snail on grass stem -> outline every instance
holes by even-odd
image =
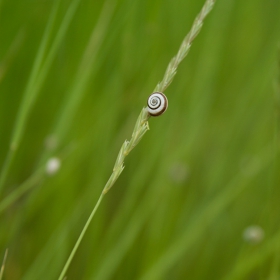
[[[156,117],[154,116],[159,116],[165,112],[168,106],[168,100],[166,96],[163,93],[159,92],[153,92],[149,97],[147,102],[148,108],[147,108],[150,115]]]

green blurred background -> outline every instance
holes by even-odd
[[[173,82],[165,93],[169,100],[169,108],[162,117],[150,119],[150,130],[126,160],[124,172],[104,199],[67,273],[67,279],[152,279],[260,279],[273,280],[280,279],[280,188],[279,133],[280,93],[277,49],[280,37],[280,0],[219,0],[207,19],[189,54],[180,66]],[[82,0],[1,0],[0,6],[0,168],[7,171],[0,194],[0,259],[4,257],[5,248],[9,248],[4,279],[57,279],[67,258],[112,170],[118,152],[124,140],[130,138],[134,124],[149,95],[162,78],[168,63],[175,54],[203,4],[204,0],[134,0],[110,0],[104,1]],[[44,165],[52,156],[61,159],[61,167],[55,175],[47,176]],[[21,189],[29,189],[13,202],[3,206],[4,199],[18,194]],[[254,224],[259,235],[245,236],[244,230]],[[15,136],[17,148],[11,140]]]

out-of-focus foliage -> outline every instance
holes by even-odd
[[[67,273],[67,279],[139,279],[143,280],[170,279],[279,279],[280,245],[280,184],[279,143],[280,93],[277,48],[280,37],[280,2],[276,0],[219,0],[216,4],[171,85],[165,93],[169,100],[169,108],[162,117],[150,119],[150,130],[125,161],[126,167],[119,179],[104,199]],[[0,168],[7,171],[0,194],[0,203],[26,185],[28,190],[0,213],[0,258],[4,256],[5,249],[10,248],[3,277],[10,280],[57,279],[60,272],[84,224],[111,172],[119,149],[124,140],[130,137],[137,117],[153,89],[162,78],[168,62],[175,53],[203,4],[203,0],[174,1],[168,0],[143,1],[115,0],[98,1],[88,0],[12,0],[1,0],[0,8]],[[57,173],[45,174],[44,166],[51,157],[61,159],[61,166]],[[251,229],[262,229],[262,236],[258,235]],[[19,139],[10,146],[14,134]]]

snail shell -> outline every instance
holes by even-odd
[[[149,97],[147,103],[148,107],[148,111],[151,116],[158,116],[164,113],[166,110],[168,106],[168,102],[167,98],[163,93],[159,92],[153,92]]]

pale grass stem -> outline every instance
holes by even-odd
[[[155,91],[164,92],[171,83],[172,82],[175,75],[176,75],[177,69],[182,60],[186,57],[194,40],[200,31],[202,27],[204,20],[209,13],[211,11],[216,0],[207,0],[204,5],[202,9],[195,19],[190,31],[186,36],[183,41],[176,56],[172,58],[165,72],[163,80],[159,83],[157,85],[155,89]]]
[[[122,172],[124,168],[124,159],[140,141],[144,135],[149,129],[148,121],[150,116],[147,110],[147,108],[143,108],[138,118],[133,131],[131,140],[129,141],[125,140],[119,152],[114,166],[113,171],[100,196],[97,202],[76,242],[58,279],[63,280],[73,258],[84,236],[89,225],[105,194],[109,191],[116,181]],[[196,18],[192,26],[190,31],[184,39],[181,45],[177,54],[171,61],[168,66],[163,79],[160,83],[156,86],[155,91],[159,91],[161,92],[165,91],[172,81],[176,73],[178,67],[181,61],[185,58],[189,51],[193,41],[200,31],[204,20],[213,7],[215,0],[206,0],[206,1],[202,9]]]
[[[5,266],[6,261],[8,253],[8,249],[6,249],[3,260],[0,272],[0,280],[2,280],[4,272]]]

